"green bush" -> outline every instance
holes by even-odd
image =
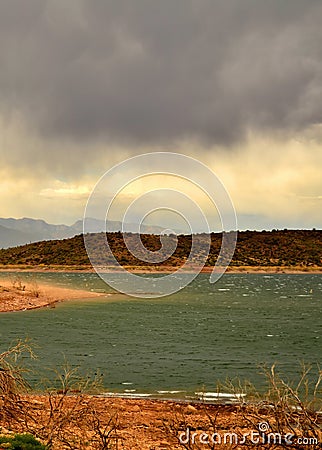
[[[19,450],[47,450],[47,447],[42,444],[31,435],[29,434],[16,434],[12,436],[0,436],[0,449]]]

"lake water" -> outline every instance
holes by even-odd
[[[179,390],[183,396],[202,390],[215,391],[217,382],[236,377],[249,380],[260,389],[264,388],[265,380],[260,374],[260,365],[276,363],[287,379],[294,380],[299,376],[301,362],[313,364],[315,372],[317,363],[321,362],[321,326],[322,274],[278,274],[274,275],[252,274],[226,274],[214,285],[210,284],[208,274],[200,274],[192,284],[180,292],[165,298],[140,300],[121,295],[61,303],[53,309],[49,308],[12,313],[0,314],[0,351],[4,350],[17,339],[29,337],[37,347],[36,352],[39,358],[31,364],[38,374],[49,368],[60,366],[67,360],[72,367],[79,366],[82,373],[99,371],[103,373],[106,391],[132,395],[152,395],[170,396]],[[20,277],[67,286],[96,290],[102,292],[113,292],[94,274],[51,273],[25,274]],[[33,374],[30,381],[36,383],[42,375]],[[0,278],[9,277],[14,278],[16,274],[1,273]]]

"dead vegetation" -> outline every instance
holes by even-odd
[[[0,312],[6,312],[30,310],[45,307],[55,307],[55,304],[60,301],[76,299],[98,297],[103,294],[85,290],[66,288],[54,285],[40,284],[40,285],[34,280],[27,279],[26,281],[20,278],[15,276],[13,280],[4,279],[0,280]]]
[[[25,309],[32,309],[37,306],[38,300],[40,296],[40,292],[38,284],[35,280],[25,283],[19,276],[15,276],[10,283],[2,281],[0,285],[0,311],[3,312],[14,310],[21,309],[21,304],[25,305]]]
[[[227,420],[227,406],[221,405],[214,407],[203,406],[205,419],[202,423],[192,415],[185,413],[175,414],[174,418],[165,425],[168,435],[176,438],[181,447],[190,450],[227,448],[232,449],[248,448],[279,449],[308,449],[313,450],[321,448],[322,438],[322,411],[321,385],[322,373],[320,369],[316,381],[310,377],[311,367],[304,367],[299,380],[294,386],[284,381],[282,377],[276,372],[276,368],[273,366],[264,372],[268,385],[268,390],[265,395],[257,393],[253,386],[249,385],[245,386],[229,382],[217,389],[235,394],[239,401],[229,407],[230,420]],[[238,397],[241,392],[248,393],[245,397]]]
[[[34,357],[32,350],[28,343],[22,341],[0,355],[0,425],[9,431],[29,433],[38,438],[49,448],[58,449],[98,449],[103,450],[117,448],[117,414],[113,411],[106,412],[102,418],[98,413],[92,393],[97,392],[99,384],[97,378],[88,378],[84,379],[78,376],[77,371],[67,366],[61,372],[57,372],[56,378],[42,395],[30,395],[30,389],[24,378],[24,369],[17,365],[18,358],[26,353]]]
[[[80,377],[77,370],[67,365],[57,372],[54,380],[46,383],[40,394],[31,391],[25,379],[25,369],[18,364],[21,356],[34,356],[29,343],[23,340],[0,355],[0,432],[30,433],[50,449],[96,450],[115,449],[131,450],[218,449],[266,448],[271,449],[316,449],[321,448],[321,371],[314,383],[310,374],[311,369],[304,367],[297,384],[286,383],[273,367],[265,372],[268,383],[267,395],[259,395],[250,384],[243,385],[228,381],[224,386],[218,386],[218,392],[229,392],[235,395],[236,401],[229,405],[199,403],[189,404],[172,401],[138,400],[111,398],[98,395],[102,390],[100,377]],[[239,396],[246,392],[246,397]]]

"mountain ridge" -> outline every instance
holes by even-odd
[[[11,218],[0,218],[0,248],[8,248],[30,243],[48,240],[64,239],[71,238],[83,232],[83,219],[79,219],[72,225],[59,224],[57,225],[48,223],[42,219],[36,219],[25,217],[19,219]],[[118,221],[105,221],[93,218],[86,218],[86,226],[89,231],[93,233],[97,233],[106,231],[111,232],[121,231],[122,227],[122,222]],[[163,229],[162,227],[146,225],[141,225],[142,233],[151,234],[160,234]],[[124,225],[126,231],[136,230],[137,225],[129,223]]]
[[[5,248],[10,247],[12,242],[15,242],[17,246],[18,245],[23,245],[23,244],[32,242],[32,237],[30,234],[17,230],[8,228],[0,224],[0,243],[1,243],[0,247]]]

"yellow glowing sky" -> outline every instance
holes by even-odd
[[[322,146],[319,140],[319,128],[297,137],[286,139],[276,137],[251,134],[245,142],[228,148],[217,146],[210,149],[194,142],[182,142],[167,148],[167,151],[173,151],[192,156],[206,164],[220,178],[230,195],[235,206],[239,225],[242,229],[294,227],[320,227],[322,219],[322,179],[321,175],[322,159]],[[26,131],[15,127],[11,129],[2,125],[2,136],[7,138],[1,143],[7,150],[6,154],[1,154],[1,174],[0,185],[2,195],[0,217],[26,217],[43,218],[51,223],[65,223],[70,224],[82,217],[87,199],[99,178],[115,164],[133,155],[151,151],[149,147],[130,148],[100,143],[83,144],[80,154],[86,155],[83,161],[72,161],[64,162],[53,156],[53,171],[37,162],[36,156],[29,160],[11,158],[24,146],[26,154],[37,154],[37,151],[45,151],[55,156],[58,146],[27,135]],[[179,190],[185,192],[209,214],[216,214],[206,196],[192,184],[177,178],[154,176],[130,184],[120,193],[118,207],[114,208],[111,219],[120,220],[128,203],[148,190],[165,187]],[[59,143],[59,153],[68,155],[69,151],[75,156],[75,148],[69,149],[70,143]],[[90,154],[100,155],[91,160]],[[153,147],[153,150],[163,150],[162,147]]]
[[[185,0],[150,2],[145,0],[97,1],[31,0],[27,2],[0,1],[0,217],[23,217],[42,218],[49,222],[71,224],[82,217],[87,199],[98,179],[115,164],[129,157],[146,152],[179,152],[196,158],[210,167],[223,182],[235,205],[240,229],[301,228],[322,228],[322,124],[322,26],[322,2],[314,0],[297,1],[211,0]],[[126,203],[150,187],[138,182],[124,192],[111,218],[119,220]],[[197,202],[216,220],[212,207],[199,191],[186,186],[187,192]],[[170,183],[168,179],[158,180],[161,187]],[[181,182],[171,180],[178,190]]]

